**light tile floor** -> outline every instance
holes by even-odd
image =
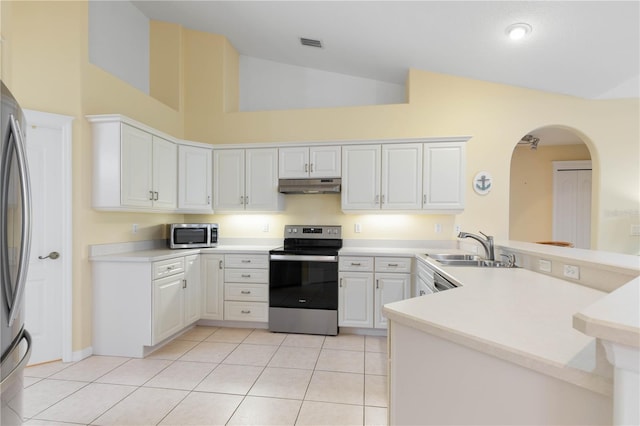
[[[24,413],[27,425],[226,425],[386,425],[387,409],[386,338],[354,335],[320,336],[273,333],[258,329],[220,328],[197,326],[144,359],[96,356],[74,363],[55,362],[25,369]]]

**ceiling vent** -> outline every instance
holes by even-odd
[[[323,48],[322,43],[320,40],[311,39],[307,38],[300,38],[300,41],[302,45],[307,46],[319,48]]]

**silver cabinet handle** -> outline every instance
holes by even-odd
[[[385,202],[385,197],[384,193],[381,197],[381,203],[384,204]]]
[[[313,163],[311,163],[310,166],[310,172],[313,173]]]
[[[343,287],[343,278],[340,278],[339,282],[339,286],[342,287]]]
[[[241,277],[244,278],[249,278],[252,276],[249,274],[241,274]]]
[[[46,256],[38,256],[38,260],[39,259],[43,260],[49,258],[53,260],[59,259],[60,255],[58,252],[54,251],[52,252],[51,252]]]
[[[150,197],[149,195],[149,200],[153,201],[154,199],[154,191],[149,190],[151,191],[149,191]]]
[[[211,196],[207,196],[207,205],[210,205],[211,203]]]
[[[156,191],[153,193],[155,194],[154,199],[154,201],[158,201],[159,199],[159,193],[160,192]]]
[[[375,204],[378,204],[380,199],[379,195],[376,195],[375,198]]]
[[[361,263],[359,262],[351,262],[351,266],[361,266]]]
[[[376,279],[376,289],[379,289],[379,281],[380,280]]]
[[[426,294],[424,290],[420,290],[419,296],[420,295],[421,296]]]
[[[242,310],[241,313],[244,314],[249,314],[252,312],[249,310]]]
[[[185,279],[181,280],[183,281],[183,285],[182,287],[183,289],[187,288],[187,280]]]
[[[251,260],[246,259],[242,259],[241,262],[242,263],[251,263]]]
[[[249,203],[249,196],[247,196],[249,195],[245,196],[245,205],[248,205]]]
[[[389,267],[398,267],[398,264],[397,263],[391,264],[393,263],[389,263],[388,266]]]
[[[223,268],[223,262],[221,259],[219,262],[219,269],[222,270]]]
[[[251,291],[246,290],[242,290],[241,293],[242,294],[251,294]]]
[[[240,202],[241,204],[245,204],[244,200],[244,196],[240,196]]]
[[[425,193],[423,196],[423,204],[426,204],[427,202],[427,198]]]
[[[308,163],[305,163],[305,172],[309,173],[307,172],[309,172],[309,167]]]

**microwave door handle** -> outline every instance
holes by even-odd
[[[9,325],[10,327],[18,316],[26,285],[27,275],[31,244],[31,191],[29,179],[29,175],[24,142],[17,120],[10,114],[11,128],[14,136],[16,156],[20,181],[22,213],[21,248],[16,281],[16,286],[9,312]]]

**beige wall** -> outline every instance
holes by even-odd
[[[576,145],[541,146],[536,150],[532,150],[527,146],[518,146],[514,149],[511,161],[509,238],[513,240],[531,242],[542,241],[552,240],[553,201],[553,161],[584,160],[590,160],[590,154],[586,144]]]
[[[2,1],[3,73],[9,73],[12,90],[25,108],[75,116],[73,144],[73,212],[74,217],[73,292],[73,350],[80,350],[91,346],[91,270],[87,255],[90,244],[163,238],[162,223],[185,220],[184,215],[111,213],[97,212],[91,208],[92,151],[90,129],[84,114],[121,113],[174,136],[209,143],[275,142],[396,138],[469,135],[467,207],[462,215],[344,215],[340,210],[338,196],[287,196],[286,212],[274,215],[213,215],[205,219],[221,222],[223,237],[280,237],[284,223],[317,222],[343,224],[346,238],[451,239],[455,223],[472,232],[479,229],[500,239],[508,237],[510,164],[513,148],[520,137],[535,128],[559,124],[577,130],[589,146],[594,160],[594,198],[597,241],[599,249],[632,253],[638,252],[637,243],[624,230],[622,214],[638,208],[640,188],[639,155],[638,100],[592,101],[411,69],[407,81],[409,104],[242,113],[237,113],[237,52],[223,36],[152,24],[151,44],[156,46],[162,37],[180,37],[167,56],[183,58],[181,69],[153,75],[154,80],[171,84],[165,94],[155,86],[150,97],[87,62],[87,2],[10,2]],[[471,191],[470,179],[479,169],[492,172],[496,189],[482,198]],[[362,234],[352,233],[354,222],[363,224]],[[131,234],[131,224],[139,223],[140,233]],[[443,224],[442,234],[433,231],[435,223]],[[270,232],[261,232],[264,222],[270,223]],[[190,221],[205,218],[187,216]]]

